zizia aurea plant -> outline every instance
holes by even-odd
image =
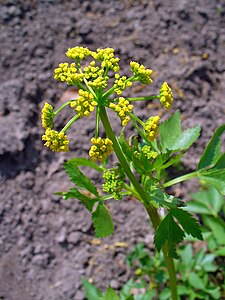
[[[220,192],[225,193],[224,177],[225,173],[225,156],[220,151],[220,137],[225,129],[225,125],[220,127],[208,145],[200,160],[197,171],[182,176],[166,182],[161,174],[163,170],[178,162],[199,136],[201,127],[197,126],[183,131],[181,128],[180,113],[177,112],[164,122],[160,122],[160,117],[156,115],[149,115],[144,121],[134,114],[135,101],[160,101],[163,107],[168,110],[172,107],[173,99],[172,91],[167,82],[163,83],[157,95],[148,95],[144,97],[128,98],[123,96],[123,91],[137,82],[148,85],[152,84],[152,70],[134,61],[130,61],[131,78],[120,74],[119,58],[115,57],[114,49],[110,48],[100,49],[93,51],[83,47],[68,48],[66,55],[73,63],[60,63],[54,72],[54,78],[69,85],[78,87],[78,97],[67,102],[55,110],[50,104],[46,102],[42,111],[42,124],[46,131],[42,138],[46,145],[53,151],[69,151],[69,141],[66,133],[73,124],[87,118],[91,113],[96,115],[95,133],[90,142],[89,158],[75,158],[68,161],[63,165],[74,186],[67,192],[57,193],[63,195],[64,199],[75,198],[81,201],[91,214],[97,237],[104,237],[113,233],[114,227],[110,213],[104,204],[106,200],[113,199],[121,201],[124,195],[131,195],[144,205],[155,230],[154,243],[159,252],[162,249],[169,274],[172,299],[177,299],[176,275],[173,258],[179,259],[176,250],[176,245],[182,241],[187,233],[200,240],[202,236],[200,228],[195,218],[185,210],[185,205],[183,201],[165,192],[165,188],[177,183],[197,176],[203,181],[216,187]],[[92,168],[101,173],[104,181],[102,188],[104,193],[100,193],[90,179],[86,177],[80,169],[81,166]],[[59,131],[54,130],[54,119],[66,106],[70,106],[75,116]],[[115,135],[107,115],[107,110],[111,110],[119,117],[121,124],[121,132],[119,136]],[[130,121],[136,132],[136,136],[127,137],[125,128]],[[107,163],[112,152],[114,152],[118,160],[114,167],[107,168]],[[100,122],[102,123],[106,137],[100,136],[99,131]],[[167,213],[164,217],[160,218],[158,210],[163,207]]]

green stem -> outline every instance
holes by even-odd
[[[173,258],[169,257],[168,254],[168,247],[166,243],[162,248],[167,269],[169,274],[170,282],[171,296],[172,294],[172,300],[176,300],[178,299],[177,290],[177,286],[176,273]],[[160,218],[157,211],[152,213],[152,209],[153,207],[149,205],[145,205],[145,207],[152,222],[155,229],[156,230],[160,223]],[[154,214],[154,222],[152,219],[152,214]]]
[[[198,171],[194,171],[194,172],[189,173],[176,178],[169,181],[163,184],[163,188],[166,188],[176,184],[180,182],[182,182],[193,178],[198,177],[199,173]]]
[[[62,109],[68,105],[73,101],[75,100],[70,100],[66,102],[61,106],[61,107],[54,112],[54,116],[56,116]]]
[[[83,78],[85,84],[90,92],[91,92],[96,99],[97,99],[96,95],[94,91],[89,85],[87,80],[84,76],[84,80]],[[79,72],[81,73],[79,74],[83,74],[83,72],[79,61],[77,64]]]
[[[159,95],[154,95],[150,96],[146,96],[133,98],[125,98],[129,101],[141,101],[152,100],[160,98],[159,97]]]
[[[79,117],[80,116],[76,115],[71,119],[70,120],[64,127],[61,131],[61,132],[65,133],[70,127]]]
[[[144,190],[143,189],[134,175],[130,168],[122,151],[115,135],[110,124],[105,108],[106,107],[100,107],[100,117],[108,138],[113,142],[113,147],[119,161],[123,169],[133,186],[139,196],[138,199],[142,199],[141,203],[142,202],[145,207],[153,225],[156,230],[160,223],[160,218],[157,209],[148,203],[148,200]],[[168,256],[167,246],[163,246],[163,251],[170,279],[170,284],[172,296],[172,300],[177,300],[177,289],[176,276],[173,259]]]

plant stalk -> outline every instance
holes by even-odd
[[[189,173],[176,178],[169,181],[163,184],[163,188],[169,187],[178,183],[188,180],[193,178],[198,177],[199,173],[199,171],[195,171],[190,173]]]
[[[122,151],[115,135],[110,124],[105,108],[106,107],[100,107],[100,117],[108,138],[113,142],[113,147],[119,161],[131,183],[132,183],[136,191],[142,200],[142,202],[146,209],[155,230],[156,230],[160,223],[160,218],[157,209],[148,203],[148,200],[144,190],[143,189],[131,170]],[[174,265],[173,258],[168,256],[168,252],[167,245],[164,245],[162,248],[165,260],[169,275],[170,279],[170,285],[172,296],[172,300],[178,300],[177,291],[177,287],[176,274]]]

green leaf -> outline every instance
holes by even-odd
[[[86,279],[82,278],[82,282],[85,292],[86,298],[89,300],[99,300],[102,295],[101,291],[98,289],[93,285],[89,283]]]
[[[199,176],[200,180],[201,180],[205,183],[214,186],[221,194],[225,195],[225,169],[218,170],[214,170],[210,169],[211,170],[201,172]]]
[[[85,189],[87,190],[97,197],[99,196],[97,190],[95,186],[90,180],[90,179],[85,176],[79,169],[75,162],[74,163],[73,159],[65,163],[64,162],[64,167],[66,171],[66,172],[71,179],[74,184],[83,189]]]
[[[95,203],[97,202],[97,199],[94,199],[87,196],[82,193],[80,193],[76,188],[72,188],[67,192],[65,192],[57,193],[63,195],[63,197],[65,200],[73,198],[80,200],[85,207],[91,212]]]
[[[159,206],[167,208],[175,208],[178,206],[183,206],[184,204],[180,199],[173,196],[174,195],[168,195],[167,193],[161,192],[163,191],[159,189],[155,189],[152,191],[147,190],[147,191],[149,198],[150,202],[152,201],[156,202]]]
[[[211,139],[204,151],[199,162],[198,166],[198,170],[203,169],[211,165],[216,163],[220,156],[221,146],[221,144],[220,139],[225,130],[225,124],[224,124],[217,129]]]
[[[198,274],[191,272],[189,275],[188,279],[191,286],[198,290],[203,290],[203,291],[205,290],[205,286],[203,281],[198,275]]]
[[[129,296],[124,300],[135,300],[134,296],[133,295],[131,295]]]
[[[190,128],[181,133],[182,134],[178,137],[177,138],[174,143],[171,150],[175,151],[179,151],[188,149],[195,141],[199,136],[200,134],[201,129],[199,125],[196,126],[191,128]]]
[[[106,294],[105,292],[103,299],[102,297],[102,300],[120,300],[119,296],[118,296],[114,290],[110,287],[106,290]]]
[[[92,220],[94,224],[95,231],[96,237],[101,238],[105,237],[112,234],[114,230],[114,226],[110,215],[108,211],[104,205],[100,203],[99,203],[96,210],[92,213]]]
[[[221,298],[220,287],[217,287],[213,289],[207,289],[206,291],[209,295],[210,293],[210,296],[214,299],[223,299]]]
[[[207,207],[208,212],[204,212],[207,214],[212,214],[213,210],[215,213],[219,213],[222,208],[222,207],[224,204],[224,197],[212,186],[205,190],[200,190],[199,192],[192,194],[193,199],[197,201],[198,201],[199,205],[203,205],[206,207]],[[195,201],[191,201],[190,204],[191,204]],[[202,212],[197,212],[200,213]]]
[[[156,233],[154,239],[154,243],[159,252],[167,240],[168,242],[168,253],[170,257],[178,258],[175,247],[177,243],[183,241],[184,237],[184,233],[183,231],[177,224],[174,220],[171,214],[169,213],[161,222],[156,231]]]
[[[89,159],[85,158],[74,158],[70,160],[70,162],[74,162],[77,166],[86,166],[94,169],[99,172],[103,172],[104,170],[103,168],[98,166],[96,163]]]
[[[225,256],[225,246],[223,247],[222,247],[217,250],[216,250],[215,254],[219,256]]]
[[[214,237],[219,245],[225,245],[225,223],[221,218],[217,218],[209,216],[203,216],[203,220],[205,225],[207,226],[212,230]]]
[[[181,257],[183,263],[184,263],[186,267],[190,268],[191,264],[192,266],[193,260],[193,250],[191,244],[188,244],[184,249],[182,252]]]
[[[184,209],[192,213],[202,214],[206,214],[211,215],[211,213],[207,206],[205,204],[195,201],[188,201],[190,202],[186,202],[186,206],[187,205]]]
[[[185,232],[191,235],[196,238],[201,240],[203,239],[200,227],[196,219],[194,219],[192,215],[186,211],[181,209],[171,209],[170,212],[179,222],[183,228]]]
[[[161,144],[162,145],[162,149],[164,153],[167,152],[167,149],[171,150],[174,144],[177,139],[181,134],[180,114],[178,110],[176,113],[175,113],[168,119],[164,122],[160,124],[159,128]]]
[[[211,170],[217,169],[217,170],[221,169],[225,169],[225,153],[223,153],[218,160]]]

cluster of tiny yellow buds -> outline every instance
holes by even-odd
[[[50,128],[51,129],[53,125],[54,113],[52,105],[48,104],[50,103],[45,102],[44,106],[42,110],[42,117],[41,115],[42,120],[42,124],[43,128],[48,129],[46,128]]]
[[[92,56],[97,60],[98,60],[102,62],[101,64],[102,68],[107,68],[113,70],[114,72],[118,72],[120,68],[118,64],[120,58],[114,57],[114,49],[112,48],[106,48],[104,49],[97,49],[97,51],[96,52],[92,52]]]
[[[151,160],[156,158],[158,155],[159,154],[155,151],[152,151],[150,146],[146,145],[141,149],[141,150],[143,154],[147,157],[147,159]]]
[[[114,103],[110,103],[109,107],[116,112],[119,117],[121,120],[121,122],[122,126],[126,126],[128,123],[130,119],[130,117],[129,115],[133,108],[133,104],[132,106],[129,101],[122,97],[119,97],[119,100],[117,104]]]
[[[84,75],[85,74],[80,74],[76,73],[77,71],[75,63],[71,63],[70,65],[67,63],[63,63],[59,64],[59,67],[54,70],[54,79],[57,80],[64,82],[67,82],[68,85],[72,85],[83,81]]]
[[[79,61],[85,58],[86,57],[91,55],[92,53],[88,48],[84,47],[81,47],[77,46],[73,48],[69,48],[67,52],[66,51],[66,56],[71,59]]]
[[[125,178],[124,174],[121,169],[121,168],[114,168],[104,171],[103,177],[106,183],[102,184],[103,190],[104,192],[112,194],[113,198],[117,200],[120,200],[122,197],[121,193],[123,186],[123,185]]]
[[[115,73],[114,89],[115,87],[114,91],[119,95],[123,94],[121,93],[127,88],[125,87],[130,87],[132,86],[132,82],[131,81],[127,81],[127,77],[125,76],[119,77],[121,76],[117,73],[116,75]]]
[[[49,128],[47,128],[45,133],[42,137],[42,141],[46,141],[44,145],[50,148],[52,151],[57,152],[66,152],[68,151],[68,147],[69,141],[66,135],[62,132],[58,132],[53,130]]]
[[[71,107],[75,107],[75,110],[80,118],[84,116],[89,116],[92,111],[94,111],[95,105],[96,107],[98,103],[94,100],[94,97],[90,92],[84,91],[80,89],[78,92],[79,96],[77,100],[72,101],[70,104]]]
[[[112,142],[109,138],[103,139],[100,137],[96,138],[92,138],[91,141],[93,145],[92,144],[91,148],[89,152],[89,155],[93,161],[100,160],[98,161],[103,162],[109,154],[113,151],[113,146],[112,148],[113,143]]]
[[[92,61],[89,66],[84,68],[84,72],[86,80],[87,79],[94,79],[98,78],[98,77],[103,75],[104,71],[105,70],[101,69],[97,66],[95,66],[95,61]]]
[[[166,83],[168,82],[164,82],[161,87],[160,89],[160,93],[159,98],[160,96],[160,101],[162,104],[166,109],[170,109],[172,107],[173,97],[172,91],[168,84]]]
[[[107,87],[107,82],[109,78],[108,76],[102,77],[103,76],[99,76],[99,77],[92,81],[89,81],[88,84],[95,89],[103,89]]]
[[[131,70],[141,83],[146,84],[151,84],[153,82],[151,78],[152,73],[153,71],[144,67],[144,65],[140,65],[139,63],[132,61],[130,63]]]
[[[150,117],[146,122],[144,125],[144,129],[147,137],[149,141],[154,141],[154,140],[156,137],[158,133],[158,129],[160,117],[158,116],[153,116],[155,117]]]

